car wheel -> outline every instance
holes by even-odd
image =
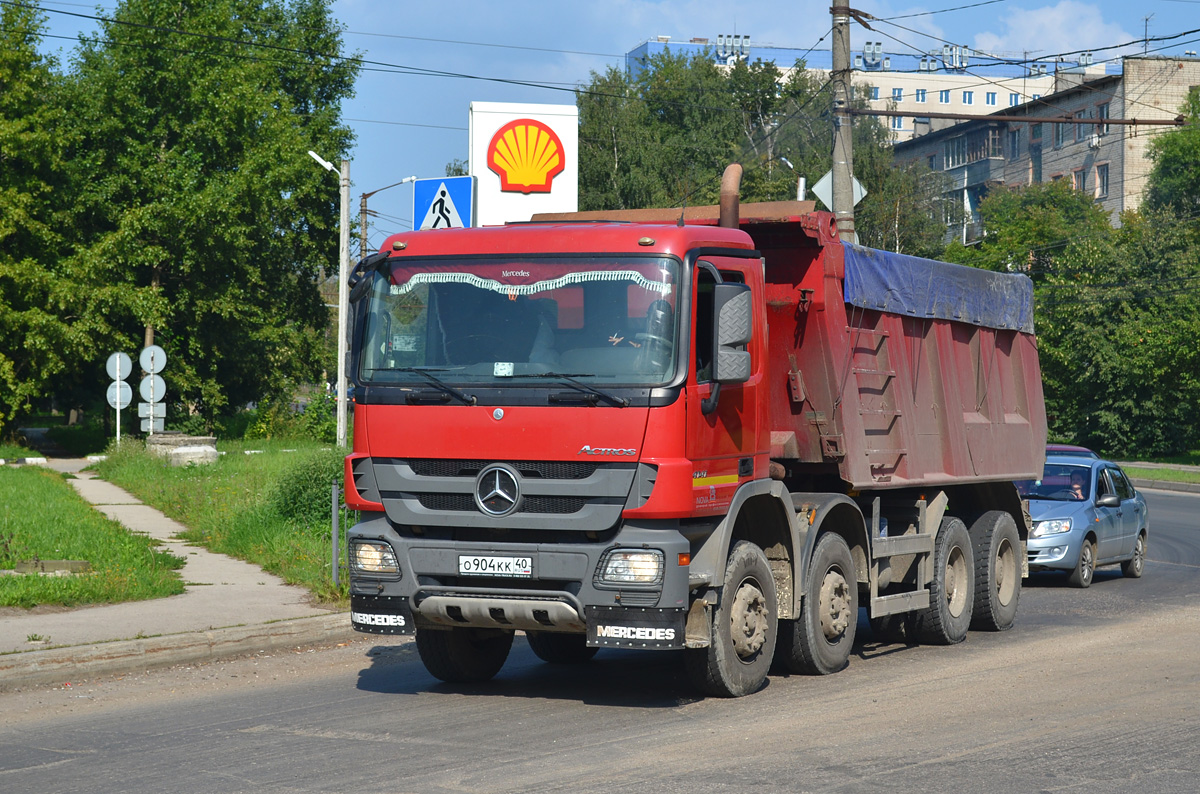
[[[1121,568],[1123,575],[1128,578],[1139,578],[1143,575],[1147,542],[1145,531],[1139,534],[1136,542],[1132,558],[1122,563]]]
[[[1085,539],[1080,550],[1079,558],[1075,567],[1068,577],[1068,583],[1075,587],[1088,588],[1092,582],[1095,569],[1095,543],[1089,539]]]
[[[757,691],[765,681],[775,651],[778,629],[778,614],[774,579],[764,552],[752,542],[738,541],[730,551],[725,572],[723,591],[720,603],[712,612],[711,641],[707,648],[688,649],[684,656],[687,673],[693,684],[706,693],[720,697],[740,697]]]

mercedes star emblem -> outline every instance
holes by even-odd
[[[475,491],[475,502],[481,510],[491,516],[500,517],[510,514],[517,509],[520,498],[520,491],[516,472],[508,466],[501,464],[494,464],[484,469],[478,476]]]

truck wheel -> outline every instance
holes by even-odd
[[[586,635],[527,631],[526,636],[530,647],[536,656],[545,662],[553,664],[577,664],[589,661],[597,654],[598,648],[586,646]]]
[[[826,533],[817,541],[806,577],[801,614],[797,619],[781,622],[779,652],[787,669],[796,673],[826,676],[846,668],[855,638],[858,616],[858,588],[853,559],[845,539],[836,533]]]
[[[1076,566],[1068,575],[1068,583],[1074,587],[1083,588],[1088,588],[1092,582],[1095,568],[1095,544],[1089,539],[1084,539]]]
[[[916,633],[925,643],[946,645],[955,644],[965,639],[971,621],[975,588],[974,559],[970,536],[963,522],[956,517],[946,517],[941,522],[934,546],[934,571],[929,590],[930,606],[915,614]]]
[[[1121,568],[1123,576],[1129,578],[1140,578],[1143,574],[1146,550],[1146,536],[1145,532],[1141,532],[1136,541],[1132,558],[1122,563]]]
[[[989,511],[978,518],[970,528],[970,537],[974,551],[975,585],[974,605],[971,628],[979,630],[1002,631],[1011,628],[1015,621],[1021,587],[1020,539],[1014,519],[1009,513],[1002,511]]]
[[[708,648],[690,649],[685,653],[686,670],[693,684],[706,693],[720,697],[739,697],[757,691],[765,680],[775,651],[778,627],[776,593],[773,576],[763,550],[751,543],[739,540],[731,549],[727,562],[720,605],[712,613],[711,642]]]
[[[498,673],[506,660],[512,645],[514,632],[490,629],[458,627],[446,630],[419,628],[416,633],[416,643],[420,658],[430,674],[443,681],[454,683],[477,682],[490,680]]]

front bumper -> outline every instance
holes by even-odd
[[[399,535],[384,515],[376,514],[351,528],[348,538],[387,542],[394,550],[400,569],[399,576],[373,576],[351,569],[352,626],[359,631],[378,634],[411,634],[417,629],[462,627],[588,634],[588,644],[599,647],[682,648],[684,643],[684,627],[689,595],[688,566],[679,564],[680,555],[690,552],[690,544],[672,521],[653,521],[621,527],[608,541],[596,542],[513,543],[466,541]],[[650,584],[613,585],[602,582],[597,572],[605,553],[615,548],[662,551],[664,564],[660,581]],[[518,578],[465,576],[459,572],[459,557],[468,556],[518,556],[532,559],[531,576]]]
[[[1030,538],[1026,543],[1028,564],[1031,570],[1073,570],[1078,562],[1083,536],[1081,532],[1074,529],[1065,533],[1039,538]]]

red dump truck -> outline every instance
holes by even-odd
[[[526,224],[397,234],[353,269],[351,369],[356,389],[352,454],[346,460],[346,503],[362,517],[348,532],[352,626],[366,633],[415,635],[420,657],[431,674],[445,681],[485,681],[501,670],[519,629],[537,656],[550,663],[585,663],[601,648],[682,649],[685,668],[699,689],[717,696],[742,696],[760,688],[773,662],[791,671],[828,675],[848,665],[862,606],[874,631],[942,645],[962,641],[970,628],[1000,631],[1013,625],[1026,563],[1027,514],[1011,481],[1041,476],[1045,420],[1029,279],[863,248],[838,240],[832,216],[802,202],[737,205],[736,187],[723,190],[721,207],[541,216]]]

